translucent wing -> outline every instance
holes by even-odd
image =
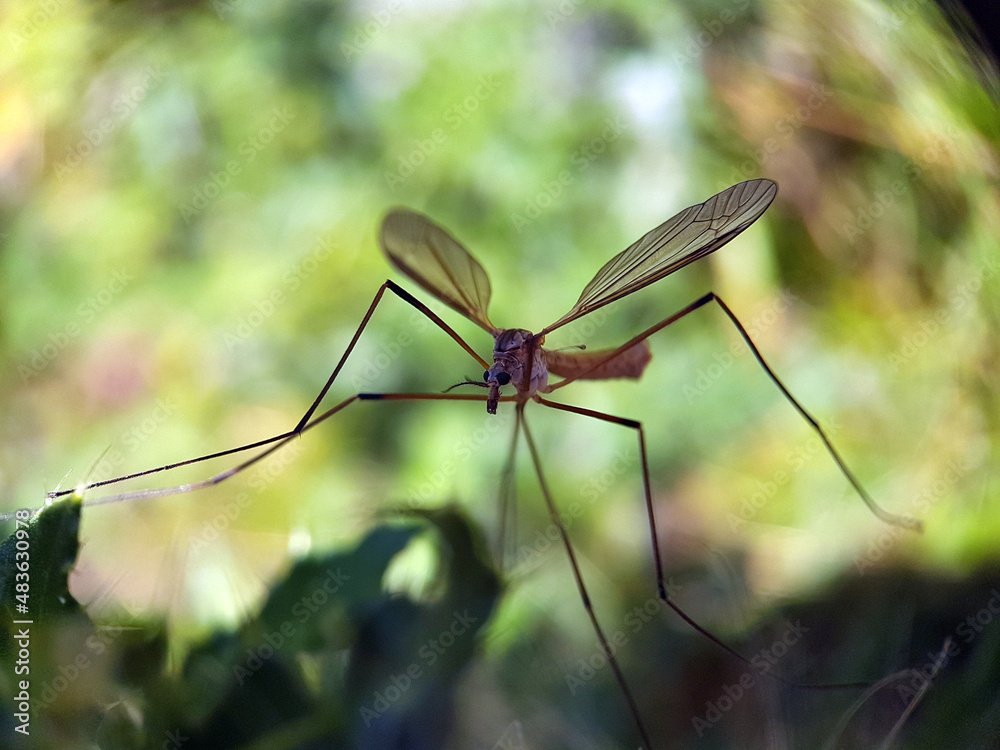
[[[380,244],[391,264],[443,302],[491,333],[499,330],[488,320],[487,309],[491,294],[490,282],[485,270],[469,253],[466,249],[443,229],[424,216],[405,209],[393,209],[384,219],[380,234]]]
[[[602,267],[583,291],[577,302],[567,314],[541,332],[546,333],[640,289],[707,255],[728,242],[758,219],[773,200],[777,192],[777,184],[767,179],[757,179],[733,186],[702,203],[688,208],[649,232]]]

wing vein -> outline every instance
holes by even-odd
[[[440,300],[492,334],[498,329],[490,322],[487,312],[491,291],[488,276],[483,268],[467,250],[446,231],[426,217],[406,209],[394,209],[384,218],[380,235],[380,244],[391,264]]]
[[[767,209],[777,192],[777,185],[770,180],[760,179],[738,184],[694,206],[689,207],[646,234],[603,266],[583,291],[574,306],[561,318],[543,330],[544,334],[638,290],[709,254],[728,242],[753,223]]]

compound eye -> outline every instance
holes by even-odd
[[[490,377],[490,373],[487,369],[484,373],[483,379],[488,382],[488,381]]]
[[[510,376],[508,373],[500,371],[496,376],[497,383],[502,386],[508,384],[510,381]]]

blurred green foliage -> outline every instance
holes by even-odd
[[[781,607],[795,600],[834,631],[781,659],[781,672],[812,683],[876,678],[924,661],[991,600],[998,507],[1000,212],[996,73],[957,40],[932,2],[726,0],[699,4],[561,1],[530,5],[292,2],[114,3],[50,0],[0,8],[0,485],[5,509],[40,507],[45,490],[107,478],[264,438],[291,429],[325,381],[389,270],[374,241],[381,216],[396,203],[424,211],[464,241],[492,275],[495,322],[537,330],[563,313],[606,259],[675,212],[743,179],[765,176],[780,183],[778,200],[758,224],[710,259],[550,338],[550,346],[614,346],[712,288],[728,302],[787,385],[828,428],[852,468],[884,507],[925,520],[924,535],[899,534],[872,519],[802,422],[756,366],[719,310],[707,310],[653,337],[653,363],[640,383],[581,383],[558,394],[568,402],[644,419],[662,545],[683,606],[727,641],[752,654],[783,631]],[[120,625],[123,610],[165,628],[148,649],[176,674],[195,645],[248,623],[301,555],[354,548],[386,507],[435,508],[454,500],[495,540],[498,485],[513,423],[509,411],[488,419],[481,404],[420,405],[357,403],[249,473],[210,490],[166,499],[83,508],[80,554],[68,585],[98,628]],[[817,746],[857,695],[802,699],[771,686],[697,736],[692,722],[743,672],[667,615],[626,620],[655,596],[634,435],[619,428],[534,408],[528,412],[558,504],[583,508],[570,527],[600,619],[629,637],[619,656],[655,735],[666,746]],[[573,692],[566,683],[596,646],[530,473],[518,474],[518,528],[506,594],[459,692],[453,747],[489,746],[515,734],[526,747],[633,747],[634,729],[607,668]],[[453,342],[396,299],[385,299],[328,399],[329,405],[359,390],[440,391],[480,369]],[[906,728],[911,746],[935,746],[941,727],[967,747],[996,734],[996,707],[968,703],[964,725],[959,696],[996,693],[988,660],[998,636],[987,627],[961,648],[978,682],[931,688]],[[232,464],[227,458],[129,484],[140,489],[201,479]],[[864,745],[882,741],[905,705],[895,693],[864,727]],[[486,357],[492,343],[478,328],[422,296]],[[404,554],[418,589],[434,555]]]
[[[422,515],[426,523],[376,527],[352,550],[302,558],[272,589],[261,611],[234,632],[218,631],[191,649],[177,674],[166,668],[166,637],[161,625],[147,621],[120,622],[111,627],[91,624],[68,595],[60,598],[64,606],[55,609],[35,581],[27,614],[17,609],[10,591],[14,579],[5,565],[2,580],[5,628],[0,637],[0,649],[7,674],[14,674],[17,663],[29,662],[35,704],[30,723],[5,707],[2,725],[4,747],[29,746],[14,726],[30,724],[32,747],[85,747],[94,740],[103,748],[167,747],[437,747],[445,740],[453,723],[456,683],[476,650],[476,633],[487,623],[499,593],[499,580],[480,554],[481,543],[457,514],[447,509]],[[441,565],[435,581],[439,596],[424,602],[383,591],[383,580],[390,564],[418,535],[436,529]],[[37,574],[53,573],[66,591],[68,565],[45,555],[46,550],[73,548],[75,557],[80,503],[69,498],[40,512],[32,528],[33,571]],[[23,658],[7,637],[30,616],[28,658]],[[0,551],[5,556],[16,541],[11,536]],[[12,706],[16,690],[6,689],[5,702]]]

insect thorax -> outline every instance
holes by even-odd
[[[532,395],[547,384],[548,372],[541,353],[542,339],[523,329],[507,329],[495,334],[494,363],[490,373],[505,372],[510,376],[510,384],[514,386],[519,394]]]

